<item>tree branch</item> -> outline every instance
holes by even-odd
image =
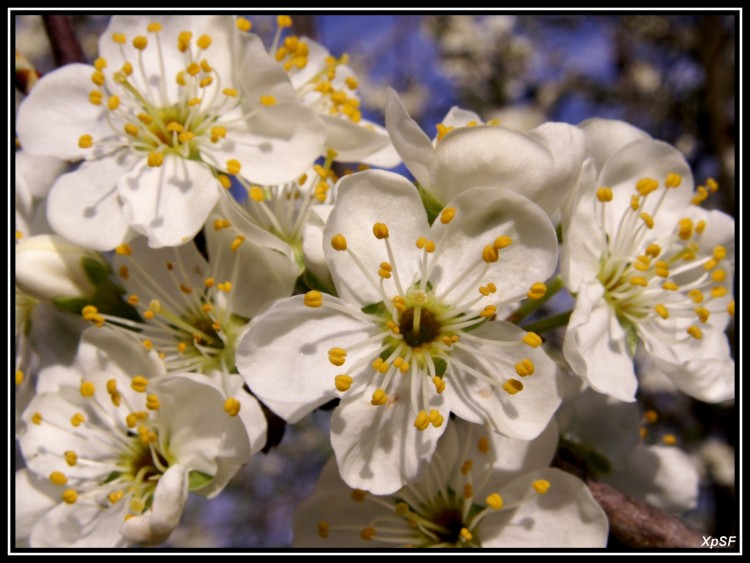
[[[49,15],[43,15],[42,17],[46,32],[49,38],[54,58],[58,66],[61,66],[73,63],[85,63],[86,59],[79,41],[77,37],[71,20],[69,16]]]

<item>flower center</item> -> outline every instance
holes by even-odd
[[[400,315],[399,320],[400,331],[404,338],[404,342],[412,348],[419,348],[436,340],[440,334],[441,330],[441,324],[438,320],[435,314],[428,309],[423,307],[419,308],[419,324],[415,324],[415,308],[413,307],[404,310]]]

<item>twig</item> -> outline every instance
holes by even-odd
[[[77,37],[69,16],[49,15],[43,15],[42,18],[52,49],[54,58],[58,66],[61,66],[73,63],[85,63],[86,59],[79,41]]]

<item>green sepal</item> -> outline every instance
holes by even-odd
[[[438,217],[444,206],[436,199],[430,193],[417,183],[417,188],[424,207],[428,217],[429,224],[432,225],[436,218]]]
[[[110,270],[109,266],[101,261],[90,257],[83,257],[81,260],[81,265],[88,278],[94,286],[98,287],[107,282],[109,278]]]
[[[91,303],[90,299],[83,297],[60,297],[52,300],[52,304],[60,311],[77,315],[80,315],[83,308]]]
[[[189,490],[194,491],[202,488],[209,484],[213,479],[215,477],[196,470],[194,470],[189,472]]]

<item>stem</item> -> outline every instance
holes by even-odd
[[[545,295],[541,298],[536,300],[528,299],[513,313],[506,318],[506,320],[517,324],[526,317],[540,308],[549,300],[561,289],[564,287],[561,277],[558,275],[549,282]]]
[[[79,41],[77,37],[71,20],[69,16],[55,15],[43,15],[42,17],[46,32],[48,36],[56,63],[61,66],[73,63],[85,63],[86,59]]]
[[[534,332],[538,334],[546,332],[566,325],[567,324],[572,313],[572,310],[551,316],[529,324],[522,327],[525,331]]]

